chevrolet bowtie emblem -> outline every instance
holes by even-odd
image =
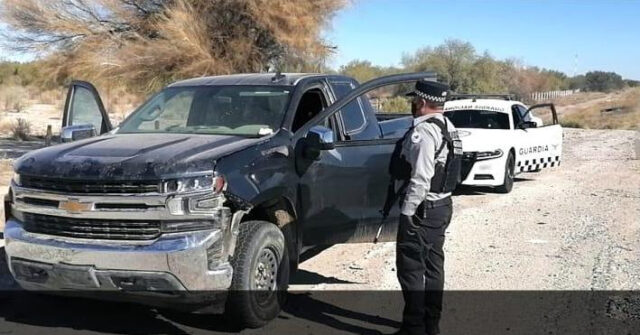
[[[83,212],[90,211],[93,209],[93,203],[87,202],[82,202],[75,200],[70,200],[66,201],[61,201],[59,204],[58,208],[66,211],[70,213],[79,213]]]

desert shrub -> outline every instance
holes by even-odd
[[[28,93],[26,87],[12,85],[0,88],[0,105],[5,111],[20,112],[22,111],[25,105],[25,102],[28,97]]]
[[[382,99],[380,106],[380,112],[385,113],[408,113],[412,110],[408,99],[404,97],[397,96],[397,97]]]
[[[11,129],[12,135],[12,137],[16,140],[29,140],[31,137],[31,126],[30,122],[24,119],[20,118],[18,118]]]
[[[37,103],[55,105],[57,106],[60,105],[64,102],[66,91],[63,87],[56,89],[52,89],[37,91],[37,94],[31,99],[39,102]]]
[[[0,137],[4,137],[8,136],[11,132],[11,130],[13,127],[13,122],[6,118],[0,120]]]
[[[562,127],[571,128],[584,128],[584,126],[580,121],[573,119],[568,119],[566,120],[560,120],[560,123]]]

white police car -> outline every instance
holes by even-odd
[[[462,170],[462,185],[493,186],[501,193],[511,192],[516,174],[526,172],[536,172],[542,169],[560,165],[562,150],[562,129],[558,122],[556,110],[553,104],[542,104],[529,107],[507,95],[454,95],[444,104],[444,113],[455,125],[463,145],[464,155]],[[544,109],[550,111],[545,119],[533,115],[534,110],[541,117]]]

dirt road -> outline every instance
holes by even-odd
[[[446,242],[446,287],[443,329],[450,334],[490,333],[495,334],[640,334],[640,294],[627,292],[640,290],[640,159],[638,132],[628,131],[565,129],[564,158],[560,167],[539,173],[522,175],[509,195],[497,194],[488,189],[469,188],[461,190],[454,200],[455,211]],[[263,329],[244,331],[251,334],[270,333],[314,334],[343,333],[371,334],[388,333],[399,324],[402,302],[396,277],[394,243],[337,245],[322,251],[302,264],[298,273],[293,279],[290,303],[280,317]],[[8,293],[0,294],[0,327],[3,333],[25,334],[45,331],[49,333],[131,333],[134,329],[146,333],[226,333],[236,331],[220,318],[167,313],[140,306]],[[0,270],[0,285],[5,289],[13,287],[5,268]]]
[[[640,251],[640,161],[634,145],[639,133],[633,131],[585,130],[565,129],[563,161],[560,167],[537,173],[520,175],[511,194],[495,194],[489,189],[465,188],[454,199],[454,217],[447,233],[446,251],[446,290],[640,290],[640,263],[637,256]],[[330,289],[399,289],[395,271],[395,243],[384,244],[338,245],[326,250],[300,266],[304,270],[334,278],[336,283],[321,283],[303,287],[315,290]]]

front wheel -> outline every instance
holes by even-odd
[[[497,191],[500,193],[507,193],[511,192],[514,183],[515,175],[515,158],[513,152],[510,152],[508,157],[506,161],[504,179],[503,184],[497,187]]]
[[[285,301],[289,278],[289,259],[284,236],[281,230],[274,224],[264,221],[248,221],[241,224],[235,251],[231,263],[233,270],[233,278],[225,310],[230,320],[244,327],[255,328],[263,326],[278,315]]]

